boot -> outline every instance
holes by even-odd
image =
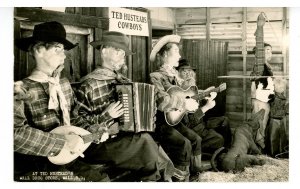
[[[189,177],[190,175],[189,170],[189,166],[176,166],[175,164],[175,169],[173,177],[174,177],[174,181],[181,182],[189,182]]]
[[[201,161],[202,155],[200,154],[201,155],[192,156],[191,161],[191,172],[195,173],[203,171],[202,170]]]

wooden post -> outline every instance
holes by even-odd
[[[150,59],[150,55],[152,48],[152,28],[151,15],[151,11],[149,10],[147,10],[148,21],[149,37],[148,35],[147,45],[147,49],[146,53],[147,51],[146,62],[148,63],[147,65],[146,74],[147,72],[146,77],[146,81],[149,82],[150,82],[150,73],[154,71],[153,69],[152,71],[153,66],[151,64]]]
[[[246,63],[247,57],[247,8],[243,8],[243,17],[242,26],[243,24],[242,31],[242,45],[243,63],[243,75],[247,75],[247,67]],[[245,78],[243,78],[243,117],[245,121],[247,118],[247,83]]]
[[[87,44],[88,44],[87,47],[87,71],[88,73],[92,72],[95,68],[94,53],[93,54],[94,49],[90,44],[89,46],[90,42],[94,41],[94,30],[89,28],[88,30],[90,34],[90,35],[87,36],[87,41],[88,39]]]
[[[287,38],[286,40],[287,36],[286,37],[287,33],[287,9],[285,6],[283,9],[282,27],[282,34],[283,38],[282,45],[283,64],[283,74],[286,75],[288,74],[287,59],[287,51],[286,53],[287,49],[286,44]]]
[[[208,40],[209,42],[210,38],[210,28],[211,22],[210,13],[210,9],[208,6],[206,9],[206,18],[207,16],[206,23],[206,40]]]
[[[210,28],[211,22],[210,13],[210,9],[208,6],[206,9],[206,34],[207,48],[208,48],[207,52],[207,56],[206,58],[209,63],[210,61]]]

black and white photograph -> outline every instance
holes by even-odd
[[[240,6],[236,7],[218,6],[199,6],[159,6],[59,6],[55,7],[49,6],[11,7],[12,50],[11,65],[10,107],[12,123],[4,125],[10,129],[12,143],[9,149],[11,180],[14,184],[28,183],[95,182],[134,183],[138,182],[177,183],[288,183],[292,180],[291,169],[295,170],[290,158],[295,157],[294,149],[290,151],[290,141],[298,142],[289,138],[293,135],[295,124],[290,128],[290,97],[292,64],[291,53],[296,51],[291,44],[294,39],[291,31],[294,25],[290,24],[296,9],[291,7],[282,7]]]

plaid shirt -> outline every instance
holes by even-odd
[[[32,96],[31,99],[23,100],[15,100],[14,105],[14,151],[19,153],[31,155],[44,156],[53,156],[57,155],[65,144],[65,137],[62,135],[50,133],[48,132],[50,131],[63,123],[61,110],[58,108],[54,110],[48,110],[49,92],[49,83],[42,83],[30,80],[31,79],[23,79],[24,86],[28,93]],[[74,103],[74,95],[68,79],[61,79],[60,84],[67,101],[69,112]]]
[[[78,101],[73,113],[76,115],[76,120],[74,120],[74,124],[84,128],[92,132],[96,132],[100,124],[113,119],[108,113],[105,109],[107,108],[109,104],[115,101],[113,97],[115,96],[115,84],[117,81],[113,79],[107,80],[99,80],[91,78],[87,78],[82,84],[76,93]]]

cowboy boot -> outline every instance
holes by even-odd
[[[191,172],[201,172],[202,170],[201,161],[202,157],[201,153],[200,155],[192,156],[191,159]]]
[[[174,181],[177,182],[175,181],[182,182],[189,182],[189,177],[190,175],[189,170],[189,166],[179,166],[175,165],[175,169],[173,177],[174,177]]]

